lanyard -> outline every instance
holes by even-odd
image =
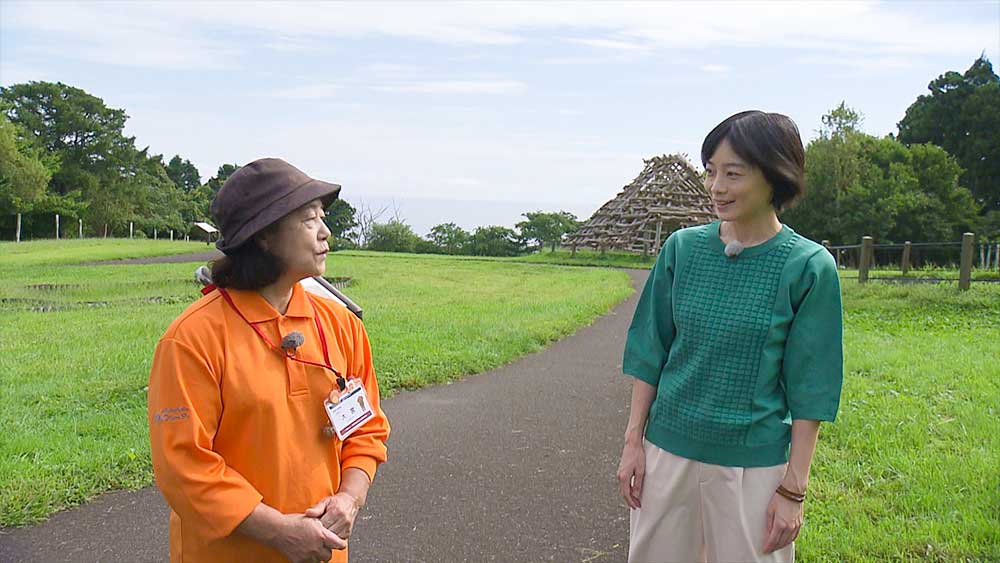
[[[329,358],[325,334],[322,325],[319,320],[319,314],[314,302],[307,295],[306,297],[313,309],[314,313],[314,319],[318,334],[325,362],[325,364],[322,364],[298,358],[294,355],[294,351],[290,353],[276,345],[253,323],[249,321],[237,307],[226,290],[218,287],[213,288],[217,289],[226,301],[240,317],[244,321],[256,332],[259,337],[273,349],[280,352],[288,359],[301,363],[328,369],[336,376],[336,380],[339,390],[344,391],[346,387],[346,382],[343,376],[334,369]]]

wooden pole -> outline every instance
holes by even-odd
[[[869,275],[869,269],[871,264],[873,252],[873,238],[870,236],[864,236],[862,240],[861,255],[859,263],[859,283],[863,284],[867,283]]]
[[[55,214],[55,237],[57,241],[59,239],[60,223],[60,218],[59,213]]]
[[[661,247],[662,225],[662,221],[658,221],[656,228],[656,248],[657,254]]]
[[[912,246],[910,241],[905,241],[902,256],[902,265],[901,263],[902,274],[905,275],[909,272],[911,266],[910,262],[911,258],[911,250]]]
[[[78,234],[80,239],[84,238],[83,237],[83,223],[82,219],[78,219]]]
[[[105,238],[105,240],[108,236],[108,225],[106,222],[104,226],[104,231],[103,238]]]
[[[134,230],[133,231],[134,226],[133,222],[130,221],[129,226],[129,238],[132,239]]]
[[[835,263],[838,270],[839,270],[839,250],[835,251],[831,249],[831,240],[822,240],[821,243],[824,248],[835,258]]]
[[[16,216],[15,240],[15,242],[21,242],[21,213],[17,213]]]
[[[174,239],[174,230],[171,229],[170,232],[170,240],[173,241]]]
[[[966,232],[963,235],[960,267],[959,290],[968,290],[971,282],[971,274],[973,259],[975,234]]]
[[[157,240],[158,238],[158,231],[155,227],[154,229],[154,240]]]

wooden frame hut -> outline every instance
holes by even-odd
[[[575,233],[567,237],[564,247],[624,251],[648,254],[658,252],[664,240],[674,231],[685,227],[709,223],[716,218],[710,196],[704,187],[702,177],[683,155],[675,154],[644,159],[645,166],[641,173],[614,198],[606,203]]]

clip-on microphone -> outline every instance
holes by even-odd
[[[734,259],[744,250],[744,246],[738,240],[733,240],[725,245],[724,252],[727,257]]]

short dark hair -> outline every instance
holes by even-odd
[[[276,282],[284,271],[285,267],[279,257],[263,249],[258,243],[256,236],[245,243],[234,249],[227,251],[225,256],[212,262],[210,266],[212,280],[215,285],[221,288],[246,289],[259,289]],[[264,232],[270,231],[274,226],[266,227]]]
[[[706,136],[701,149],[701,158],[704,167],[723,140],[728,140],[735,153],[753,166],[760,169],[773,190],[772,204],[778,212],[786,209],[805,194],[805,155],[799,131],[795,123],[785,115],[754,110],[741,112],[731,116],[719,124]]]

